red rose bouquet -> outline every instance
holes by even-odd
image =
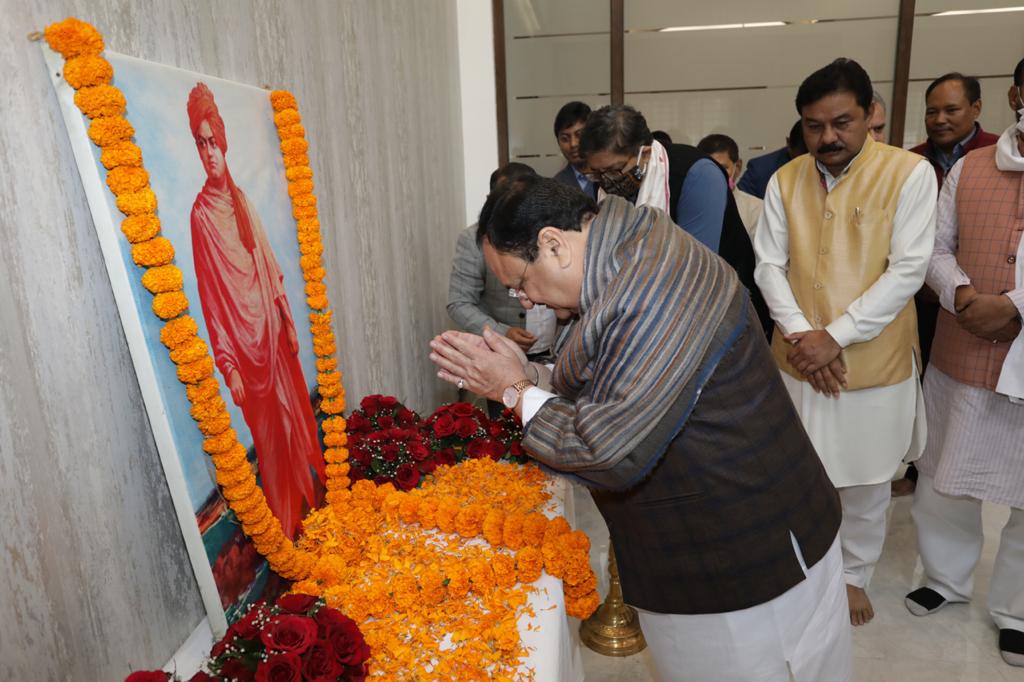
[[[523,430],[522,422],[513,410],[506,408],[497,419],[491,421],[488,428],[490,437],[503,445],[504,449],[503,454],[505,458],[520,464],[525,463],[529,458],[522,446]]]
[[[453,452],[457,461],[465,459],[468,454],[466,450],[473,441],[488,438],[488,430],[489,420],[483,411],[466,402],[458,402],[445,405],[437,409],[424,423],[424,431],[428,435],[431,449],[436,452],[447,451]]]
[[[368,674],[367,666],[370,650],[355,622],[334,609],[326,606],[323,600],[309,595],[289,594],[283,596],[272,606],[262,601],[253,604],[242,618],[230,626],[224,637],[214,645],[204,671],[197,673],[189,682],[211,681],[300,682],[305,680],[319,682],[363,682]],[[166,673],[134,673],[124,682],[155,682],[173,679]]]
[[[347,420],[347,431],[351,442],[351,437],[394,428],[419,428],[422,420],[419,415],[405,407],[394,397],[375,394],[363,398],[360,404],[360,408],[354,411]]]
[[[526,458],[521,445],[522,425],[512,410],[505,410],[499,418],[492,421],[479,409],[467,403],[461,402],[442,406],[425,421],[424,428],[436,457],[458,461],[488,457],[495,460],[506,459],[523,462]]]
[[[410,490],[419,484],[423,475],[436,469],[437,463],[428,446],[426,437],[416,428],[391,428],[385,430],[375,431],[358,436],[353,444],[353,435],[349,435],[350,476],[353,480],[370,479],[379,484],[392,481],[400,490]]]

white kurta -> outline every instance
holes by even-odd
[[[929,441],[918,466],[924,474],[934,479],[935,490],[948,495],[965,496],[1024,509],[1024,405],[1012,403],[1008,397],[986,389],[960,383],[932,366],[925,377],[925,402],[931,430]],[[955,290],[959,286],[971,283],[956,261],[958,226],[956,207],[956,192],[962,168],[962,161],[954,165],[947,177],[939,198],[935,250],[927,275],[928,285],[939,294],[941,306],[954,313]],[[1018,287],[1006,293],[1024,315],[1024,287]]]
[[[926,433],[921,387],[916,374],[897,385],[842,392],[838,400],[815,393],[809,383],[795,380],[783,371],[782,376],[805,427],[835,487],[878,484],[891,478],[901,462],[916,459],[923,449]],[[931,166],[924,158],[911,173],[900,192],[894,217],[888,266],[884,273],[836,319],[824,327],[841,347],[870,340],[890,324],[922,285],[934,242],[936,179]],[[764,209],[755,234],[754,245],[757,261],[755,278],[777,324],[788,334],[815,329],[797,303],[787,278],[789,263],[789,229],[777,178],[773,176],[767,187]],[[828,192],[841,182],[846,170],[837,179],[820,166]]]

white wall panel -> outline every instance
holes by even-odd
[[[607,32],[609,28],[610,7],[608,0],[505,0],[505,26],[510,36],[599,32]]]
[[[893,18],[807,25],[666,33],[645,33],[627,34],[625,38],[625,88],[627,93],[679,89],[709,89],[760,86],[798,86],[807,75],[838,57],[848,57],[856,60],[876,79],[891,79],[893,74],[896,22]]]
[[[915,20],[910,77],[932,79],[950,71],[958,71],[975,76],[994,76],[1012,73],[1014,67],[1024,55],[1024,12],[1015,13],[936,17],[932,16],[918,16]],[[978,2],[965,2],[966,5],[978,5]]]
[[[563,97],[554,97],[510,101],[509,118],[516,123],[510,136],[510,159],[527,163],[543,175],[553,175],[566,164],[557,145],[553,128],[554,119],[559,109],[570,100],[577,99],[596,109],[609,103],[609,97],[590,97],[577,98]]]
[[[670,26],[685,26],[774,21],[790,21],[895,16],[898,11],[898,0],[831,0],[824,2],[817,0],[777,0],[770,2],[754,0],[717,0],[713,2],[680,2],[676,0],[625,0],[625,25],[627,29],[646,29]]]

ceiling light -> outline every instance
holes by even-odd
[[[785,26],[787,22],[779,21],[771,21],[767,22],[740,23],[728,24],[709,25],[693,26],[675,26],[658,29],[659,32],[674,32],[691,31],[714,30],[749,28],[772,27]]]
[[[956,10],[933,13],[930,16],[955,16],[979,14],[1001,13],[1012,12],[1019,12],[1024,11],[1024,6],[1019,6],[1015,7],[1005,7],[984,9],[972,10]]]

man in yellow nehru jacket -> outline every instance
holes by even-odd
[[[874,616],[866,591],[885,539],[885,512],[890,500],[890,481],[902,461],[919,457],[927,434],[919,373],[919,346],[913,297],[923,283],[934,242],[936,181],[929,163],[918,155],[874,141],[869,135],[873,88],[863,67],[849,59],[839,59],[810,75],[799,88],[796,100],[808,152],[777,170],[767,188],[763,214],[755,234],[756,278],[778,327],[771,348],[800,417],[842,501],[843,517],[840,531],[851,623],[861,626]]]

